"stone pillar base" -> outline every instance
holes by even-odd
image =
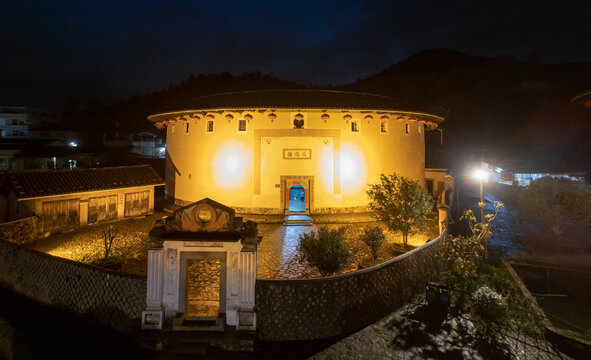
[[[164,312],[161,310],[146,310],[142,312],[142,322],[141,329],[158,329],[158,330],[162,329],[163,325]]]
[[[250,308],[240,308],[238,311],[238,321],[237,330],[256,330],[256,313],[254,309]]]

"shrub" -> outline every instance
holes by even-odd
[[[471,295],[472,312],[484,321],[488,322],[502,319],[506,312],[506,302],[504,297],[488,287],[485,285],[479,288]]]
[[[298,245],[299,259],[307,261],[311,265],[317,268],[321,275],[325,276],[337,273],[341,271],[352,262],[355,256],[355,252],[349,248],[345,241],[345,228],[331,229],[320,227],[317,231],[313,231],[309,234],[304,234],[300,236]]]
[[[439,257],[442,266],[441,277],[443,283],[456,291],[457,297],[457,306],[460,310],[463,308],[465,300],[465,294],[472,292],[476,286],[478,279],[478,275],[479,265],[484,257],[485,252],[485,248],[483,244],[473,237],[457,236],[459,237],[447,236],[442,243]]]
[[[380,251],[384,244],[385,244],[386,238],[381,228],[377,226],[371,227],[366,227],[363,234],[361,236],[360,240],[370,248],[372,258],[374,262],[377,260]]]

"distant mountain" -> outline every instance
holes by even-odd
[[[191,101],[196,98],[205,95],[223,92],[280,88],[289,89],[295,89],[304,87],[295,83],[281,80],[269,75],[263,75],[259,72],[250,72],[237,76],[227,73],[192,76],[178,84],[172,84],[167,88],[149,94],[132,96],[108,106],[97,102],[90,102],[83,111],[68,115],[79,120],[74,123],[104,132],[126,132],[155,131],[154,125],[146,120],[148,115],[167,111],[183,109],[190,107]]]
[[[512,150],[513,154],[533,153],[542,154],[550,160],[563,165],[569,161],[575,164],[591,152],[591,115],[588,109],[570,102],[572,97],[591,88],[591,63],[539,64],[533,56],[529,61],[521,62],[510,56],[492,58],[473,56],[446,49],[433,49],[420,52],[376,74],[351,84],[333,88],[344,90],[383,94],[399,99],[406,109],[430,112],[445,116],[446,120],[441,126],[444,132],[445,148],[470,155],[500,150]],[[192,99],[203,95],[232,91],[282,88],[293,89],[305,86],[255,72],[234,76],[228,73],[191,76],[185,81],[150,94],[134,96],[109,106],[91,102],[84,112],[77,115],[81,123],[101,131],[130,131],[155,130],[145,117],[150,114],[189,107]]]
[[[473,149],[490,149],[507,148],[528,151],[553,153],[559,157],[562,153],[586,151],[579,144],[588,142],[590,114],[587,108],[569,102],[574,96],[591,88],[591,63],[551,64],[540,64],[534,61],[520,62],[511,57],[490,58],[473,56],[445,49],[435,49],[420,52],[392,66],[377,74],[339,88],[353,91],[372,92],[396,97],[409,107],[442,114],[447,117],[442,127],[452,148]]]

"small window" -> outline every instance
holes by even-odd
[[[185,133],[189,133],[189,125],[191,125],[187,122],[185,125]]]
[[[381,121],[380,124],[380,133],[384,134],[388,133],[388,123],[385,121]]]
[[[214,121],[212,120],[207,120],[206,127],[206,132],[211,133],[215,132],[214,131]]]
[[[405,126],[405,134],[410,134],[410,124],[406,123]]]
[[[432,179],[425,179],[426,185],[426,189],[433,197],[434,193],[434,180]]]
[[[423,131],[423,127],[420,123],[418,126],[418,135],[421,136]]]
[[[351,132],[358,132],[360,131],[360,127],[359,120],[351,120]]]
[[[238,122],[238,132],[246,132],[247,130],[247,123],[246,119],[239,119]]]

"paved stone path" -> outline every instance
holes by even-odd
[[[570,359],[553,349],[550,344],[543,340],[522,337],[517,340],[511,335],[496,337],[492,342],[487,342],[481,337],[477,336],[477,331],[472,322],[465,318],[448,315],[438,319],[429,312],[428,307],[421,304],[409,304],[398,311],[338,342],[308,359],[314,360],[353,359],[513,359]]]
[[[298,260],[297,247],[301,234],[317,230],[319,226],[337,227],[346,226],[349,245],[357,250],[357,260],[369,255],[369,249],[358,240],[365,226],[379,225],[367,214],[339,214],[335,215],[320,215],[316,220],[321,223],[310,226],[282,226],[284,216],[273,216],[243,215],[245,220],[258,221],[259,234],[264,237],[258,248],[258,262],[257,277],[271,279],[306,278],[319,276],[317,270]],[[56,256],[87,263],[102,257],[104,253],[103,230],[112,225],[120,231],[113,245],[114,254],[125,258],[122,271],[145,276],[147,267],[147,251],[150,245],[148,233],[158,219],[170,215],[170,212],[158,212],[143,217],[85,227],[68,232],[57,234],[28,245],[30,248]],[[397,255],[394,243],[401,242],[401,236],[397,233],[386,232],[387,242],[383,252],[382,261]],[[408,238],[411,246],[419,246],[436,235],[418,234]],[[353,262],[346,270],[347,272],[357,270],[357,262]]]

